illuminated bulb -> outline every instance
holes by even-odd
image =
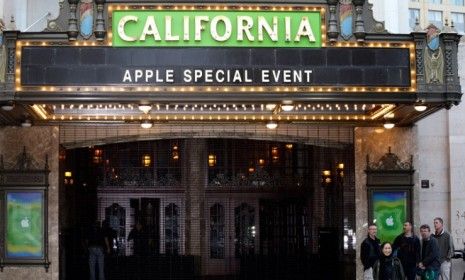
[[[274,121],[269,121],[266,123],[266,127],[269,129],[276,129],[278,127],[278,123]]]
[[[142,122],[141,125],[142,128],[147,129],[151,128],[153,125],[153,123],[147,120],[146,120]]]
[[[426,110],[427,108],[427,106],[421,103],[414,105],[415,110],[419,112],[422,112]]]
[[[32,126],[32,124],[31,120],[27,119],[25,120],[21,123],[22,128],[23,127],[26,127],[27,128]]]
[[[266,104],[266,106],[265,106],[267,110],[272,111],[276,108],[276,104],[269,103],[271,104]]]
[[[8,101],[7,103],[1,105],[1,109],[5,111],[9,111],[13,110],[14,106],[14,103],[12,101]]]
[[[281,109],[286,112],[292,111],[294,108],[294,104],[293,106],[292,101],[283,101],[283,104],[281,104]]]
[[[390,129],[394,128],[395,124],[391,122],[387,122],[383,124],[384,128],[389,129]]]

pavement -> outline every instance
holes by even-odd
[[[465,280],[464,276],[465,270],[465,261],[462,259],[453,259],[452,262],[452,280]]]

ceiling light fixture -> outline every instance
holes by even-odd
[[[153,123],[151,121],[145,120],[141,123],[141,127],[145,129],[148,129],[152,127],[153,125]]]
[[[422,112],[426,110],[427,108],[427,106],[425,104],[421,103],[416,103],[414,106],[415,110],[419,112]]]
[[[395,127],[395,124],[392,122],[389,121],[385,122],[383,126],[385,127],[383,128],[390,129],[391,129]]]
[[[25,119],[21,124],[21,126],[27,128],[32,126],[32,124],[31,120],[27,119]]]
[[[1,106],[1,109],[5,111],[10,111],[14,108],[14,104],[13,101],[9,101],[5,103],[4,102]]]
[[[294,103],[293,105],[292,101],[283,101],[281,105],[281,109],[286,112],[292,111],[294,108]]]
[[[144,113],[145,114],[146,114],[152,109],[152,105],[148,104],[139,104],[138,107],[138,109]]]
[[[278,127],[278,123],[274,121],[269,121],[266,123],[266,127],[269,129],[276,129]]]

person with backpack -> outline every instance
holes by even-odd
[[[403,233],[396,237],[393,246],[393,250],[395,254],[402,264],[403,269],[407,280],[416,280],[416,270],[417,266],[420,261],[421,247],[419,238],[413,233],[413,229],[412,224],[407,220],[403,225]]]
[[[373,280],[373,267],[375,263],[379,260],[381,254],[380,251],[380,240],[376,237],[377,231],[377,226],[374,224],[370,224],[368,227],[368,235],[362,243],[361,246],[361,251],[360,255],[363,266],[364,271],[363,278],[365,280]]]

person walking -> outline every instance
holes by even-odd
[[[133,261],[134,261],[133,265],[135,266],[133,269],[134,272],[133,277],[138,280],[143,278],[143,276],[145,269],[145,264],[144,259],[147,257],[148,247],[147,235],[145,230],[140,221],[137,221],[135,226],[130,232],[127,239],[129,243],[129,241],[133,240]]]
[[[434,224],[435,232],[432,236],[437,240],[439,248],[439,260],[441,264],[440,269],[440,273],[442,280],[451,280],[451,259],[454,254],[454,248],[453,241],[450,235],[444,228],[443,218],[437,217],[434,220]]]
[[[96,280],[96,267],[98,267],[98,280],[105,280],[104,269],[104,256],[105,252],[110,253],[110,247],[108,239],[104,234],[101,227],[99,222],[95,221],[88,230],[85,242],[87,246],[89,254],[89,272],[90,280]]]
[[[436,239],[431,237],[430,227],[425,224],[420,227],[420,233],[422,238],[421,243],[421,258],[418,266],[422,276],[425,280],[427,276],[430,279],[437,280],[439,277],[439,272],[441,264],[439,260],[439,249],[438,244]]]
[[[377,231],[377,226],[374,224],[370,224],[368,228],[368,235],[362,243],[361,246],[361,251],[360,255],[364,270],[363,279],[366,280],[373,280],[373,267],[376,262],[380,257],[381,253],[380,252],[380,240],[376,237]]]
[[[400,259],[393,255],[393,250],[392,245],[388,242],[386,242],[381,245],[381,254],[380,259],[376,261],[373,267],[373,280],[405,280],[405,276],[402,265]]]
[[[403,225],[403,233],[396,237],[393,246],[393,250],[397,257],[400,261],[402,265],[407,280],[416,280],[416,270],[417,266],[420,261],[420,256],[421,252],[420,241],[418,237],[413,233],[413,226],[409,221],[405,221]]]

